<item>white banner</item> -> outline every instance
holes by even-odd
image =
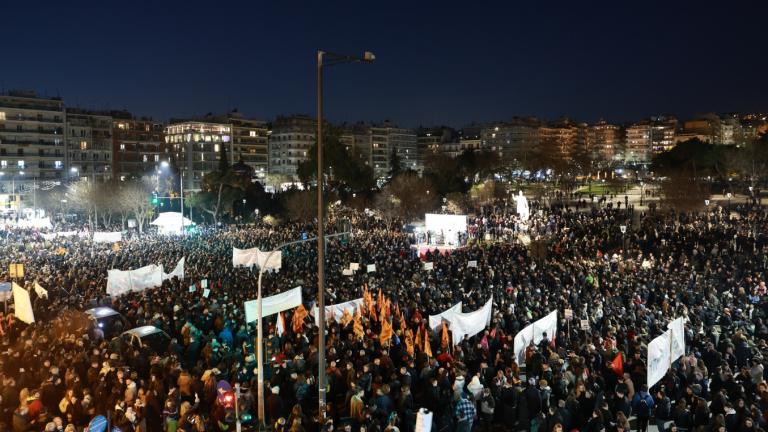
[[[266,317],[275,314],[279,312],[297,307],[302,304],[302,300],[301,287],[297,287],[289,291],[271,296],[262,298],[262,317]],[[246,301],[244,307],[246,318],[246,322],[249,323],[257,320],[258,316],[258,299]]]
[[[93,241],[98,243],[102,242],[107,243],[114,243],[122,241],[122,232],[93,232]]]
[[[363,304],[363,298],[359,298],[354,300],[325,307],[325,314],[326,318],[332,315],[335,322],[340,322],[343,316],[344,310],[347,310],[350,315],[354,315],[356,308],[362,308]],[[315,305],[311,311],[311,315],[315,318],[315,322],[319,327],[319,308]]]
[[[48,294],[47,290],[42,287],[38,282],[34,282],[34,289],[38,297],[43,298],[48,298]]]
[[[433,270],[434,266],[434,263],[432,262],[425,262],[423,268],[426,272],[427,271]]]
[[[376,270],[376,265],[374,264],[370,264],[368,265],[367,266],[367,273],[375,272]]]
[[[12,286],[14,301],[14,306],[15,316],[20,320],[28,324],[32,324],[35,320],[31,302],[29,292],[14,282]]]
[[[360,266],[360,264],[358,263],[350,263],[349,268],[350,270],[354,272],[359,270]]]
[[[667,327],[670,331],[671,339],[671,351],[670,349],[671,362],[675,361],[679,358],[685,355],[685,334],[683,318],[681,317],[669,323]]]
[[[432,428],[433,418],[433,412],[428,411],[426,408],[420,408],[417,414],[416,423],[415,427],[414,432],[431,432]]]
[[[530,343],[538,344],[543,338],[545,332],[549,341],[555,338],[557,330],[557,311],[555,310],[546,316],[527,326],[515,335],[514,342],[514,353],[518,364],[523,364],[525,361],[525,350]]]
[[[154,264],[134,270],[127,271],[115,270],[108,270],[107,293],[113,296],[117,296],[134,291],[142,291],[148,288],[156,287],[162,285],[163,277],[163,267]]]
[[[671,363],[670,346],[671,331],[668,331],[651,341],[648,345],[647,360],[647,386],[650,388],[664,377]]]
[[[468,313],[459,313],[455,314],[450,326],[453,338],[453,345],[459,344],[465,335],[471,337],[481,332],[490,325],[492,314],[493,300],[492,296],[482,308],[476,311]]]
[[[184,279],[185,257],[182,257],[178,262],[174,269],[171,273],[163,273],[163,280],[172,279],[174,276],[180,279]]]
[[[241,266],[250,267],[256,265],[258,262],[258,255],[259,249],[257,248],[243,249],[233,248],[233,256],[232,261],[234,267]]]
[[[19,219],[16,227],[22,228],[26,228],[51,229],[52,225],[48,217],[43,218],[25,219]]]
[[[282,251],[278,250],[274,251],[261,251],[257,249],[257,266],[266,270],[280,270],[281,266],[282,258]]]
[[[429,325],[432,330],[436,330],[440,328],[443,320],[447,321],[450,324],[457,313],[458,314],[462,313],[462,302],[459,302],[450,308],[436,315],[429,315]]]
[[[49,240],[49,241],[56,238],[57,237],[63,237],[74,236],[78,235],[78,231],[69,231],[65,232],[57,232],[46,234],[41,234],[41,235],[45,240]]]

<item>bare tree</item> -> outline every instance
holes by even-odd
[[[317,201],[315,193],[312,191],[306,190],[304,191],[293,191],[285,198],[285,207],[287,215],[290,219],[302,221],[306,222],[312,220],[317,214]]]
[[[140,180],[124,185],[119,194],[120,200],[130,211],[135,217],[138,227],[140,233],[143,233],[144,226],[153,213],[154,207],[151,202],[150,196],[152,188],[151,182],[146,180]]]
[[[68,203],[74,208],[85,213],[89,221],[89,225],[93,227],[93,217],[95,210],[95,198],[94,183],[85,179],[80,179],[69,186],[67,193],[66,192]]]

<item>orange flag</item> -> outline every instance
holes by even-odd
[[[399,305],[399,301],[396,305],[395,313],[398,317],[399,316],[401,315],[401,311]]]
[[[399,313],[399,326],[401,331],[405,331],[407,327],[405,319],[403,314],[401,313]]]
[[[380,342],[382,346],[386,345],[392,337],[393,333],[392,324],[387,320],[382,321],[382,327],[380,335]]]
[[[390,303],[389,299],[384,298],[381,304],[380,305],[380,321],[384,321],[388,319],[390,315]]]
[[[424,339],[424,347],[423,352],[429,357],[433,357],[430,341],[429,334],[425,332]]]
[[[384,301],[383,293],[382,292],[381,288],[379,288],[377,298],[377,306],[381,307]]]
[[[405,340],[406,350],[411,357],[413,357],[415,352],[414,347],[413,332],[409,329],[405,330],[405,332],[406,337]]]
[[[449,338],[447,326],[446,327],[445,321],[443,321],[442,326],[441,347],[444,349],[448,348],[449,344]]]
[[[619,376],[623,376],[624,371],[623,370],[623,357],[621,352],[619,352],[611,363],[611,369]]]
[[[364,332],[362,320],[362,316],[359,308],[358,308],[355,315],[353,327],[353,331],[356,337],[359,339],[364,337]]]
[[[416,329],[416,331],[415,346],[422,350],[423,350],[422,333],[423,329],[421,326]]]
[[[345,327],[353,320],[353,318],[347,309],[343,309],[343,315],[341,319],[342,326]]]
[[[303,304],[298,307],[294,313],[292,320],[292,326],[295,334],[302,331],[304,319],[309,315]]]

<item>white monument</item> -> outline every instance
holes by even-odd
[[[517,205],[517,212],[522,221],[526,221],[529,219],[530,213],[528,202],[526,197],[522,193],[522,191],[518,191],[518,195],[514,197]]]

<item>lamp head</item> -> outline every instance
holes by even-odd
[[[365,51],[363,58],[365,62],[371,62],[375,61],[375,56],[372,52],[368,51]]]

